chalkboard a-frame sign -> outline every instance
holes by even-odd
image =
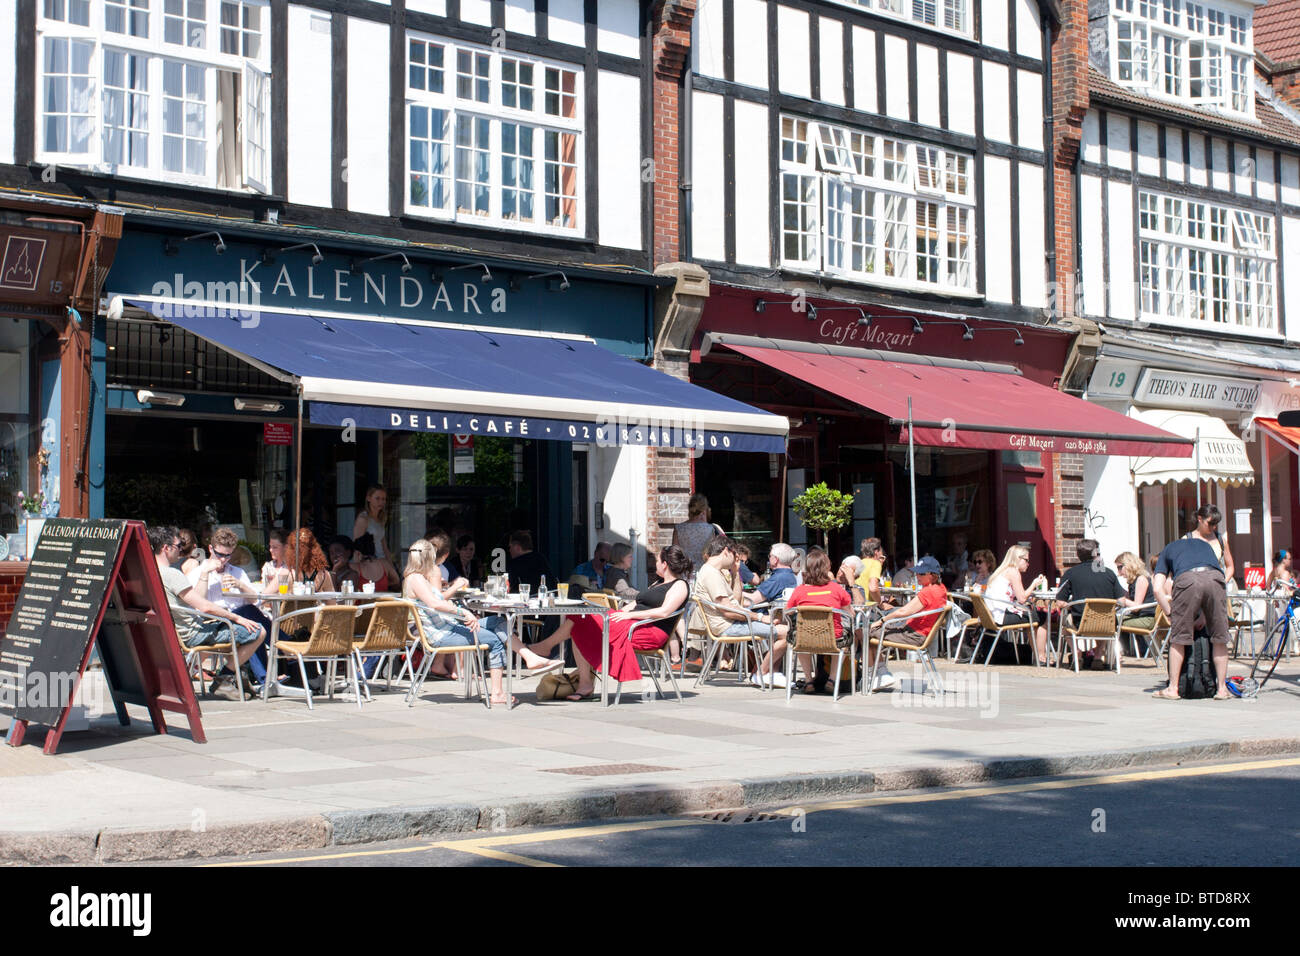
[[[6,740],[12,746],[20,746],[29,723],[49,726],[43,751],[50,755],[57,749],[76,691],[93,649],[98,646],[106,680],[120,724],[129,725],[126,703],[147,707],[156,733],[167,733],[163,710],[186,714],[193,740],[206,743],[198,707],[172,621],[160,575],[141,521],[48,519],[42,531],[5,635],[0,640],[0,708],[13,716]]]

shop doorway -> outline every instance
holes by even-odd
[[[1054,545],[1055,541],[1051,476],[1045,465],[1042,452],[998,452],[997,525],[998,546],[994,553],[999,562],[1013,544],[1028,547],[1030,551],[1030,577],[1043,573],[1053,581],[1059,574]]]

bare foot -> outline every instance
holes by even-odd
[[[584,688],[580,684],[575,693],[567,696],[566,699],[570,701],[579,701],[584,700],[592,696],[594,692],[594,683]]]
[[[491,695],[491,703],[494,705],[507,705],[513,707],[517,702],[517,698],[512,696],[508,698],[503,693],[499,695],[495,694]]]
[[[1158,691],[1154,692],[1151,696],[1156,699],[1167,700],[1180,700],[1181,698],[1177,692],[1168,687]]]

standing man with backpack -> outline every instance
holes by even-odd
[[[1168,640],[1169,654],[1169,686],[1152,694],[1156,699],[1175,700],[1181,697],[1179,683],[1185,656],[1194,643],[1195,628],[1199,617],[1203,615],[1205,628],[1209,633],[1216,676],[1215,700],[1225,700],[1230,696],[1226,688],[1229,634],[1225,577],[1217,555],[1207,540],[1197,534],[1171,542],[1163,549],[1157,562],[1153,588],[1156,599],[1170,620]],[[1165,586],[1168,580],[1173,582],[1172,597]],[[1189,687],[1197,681],[1194,671],[1189,677]],[[1207,687],[1195,696],[1209,696]]]

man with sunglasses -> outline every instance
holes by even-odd
[[[151,548],[155,556],[167,595],[178,637],[188,649],[233,639],[237,646],[237,655],[241,665],[248,664],[254,678],[257,674],[252,665],[257,661],[256,652],[265,640],[266,629],[259,624],[203,597],[201,593],[173,563],[182,553],[180,537],[173,527],[152,527],[148,532]],[[201,619],[190,613],[191,609],[209,616]],[[216,689],[221,680],[213,679],[212,690]]]
[[[266,635],[270,633],[272,623],[253,602],[259,596],[245,572],[230,563],[239,539],[230,527],[220,527],[212,533],[208,558],[191,571],[188,577],[196,592],[214,605],[218,605],[240,617],[258,624]],[[248,661],[255,683],[260,684],[266,679],[265,646],[260,644],[257,654]]]

